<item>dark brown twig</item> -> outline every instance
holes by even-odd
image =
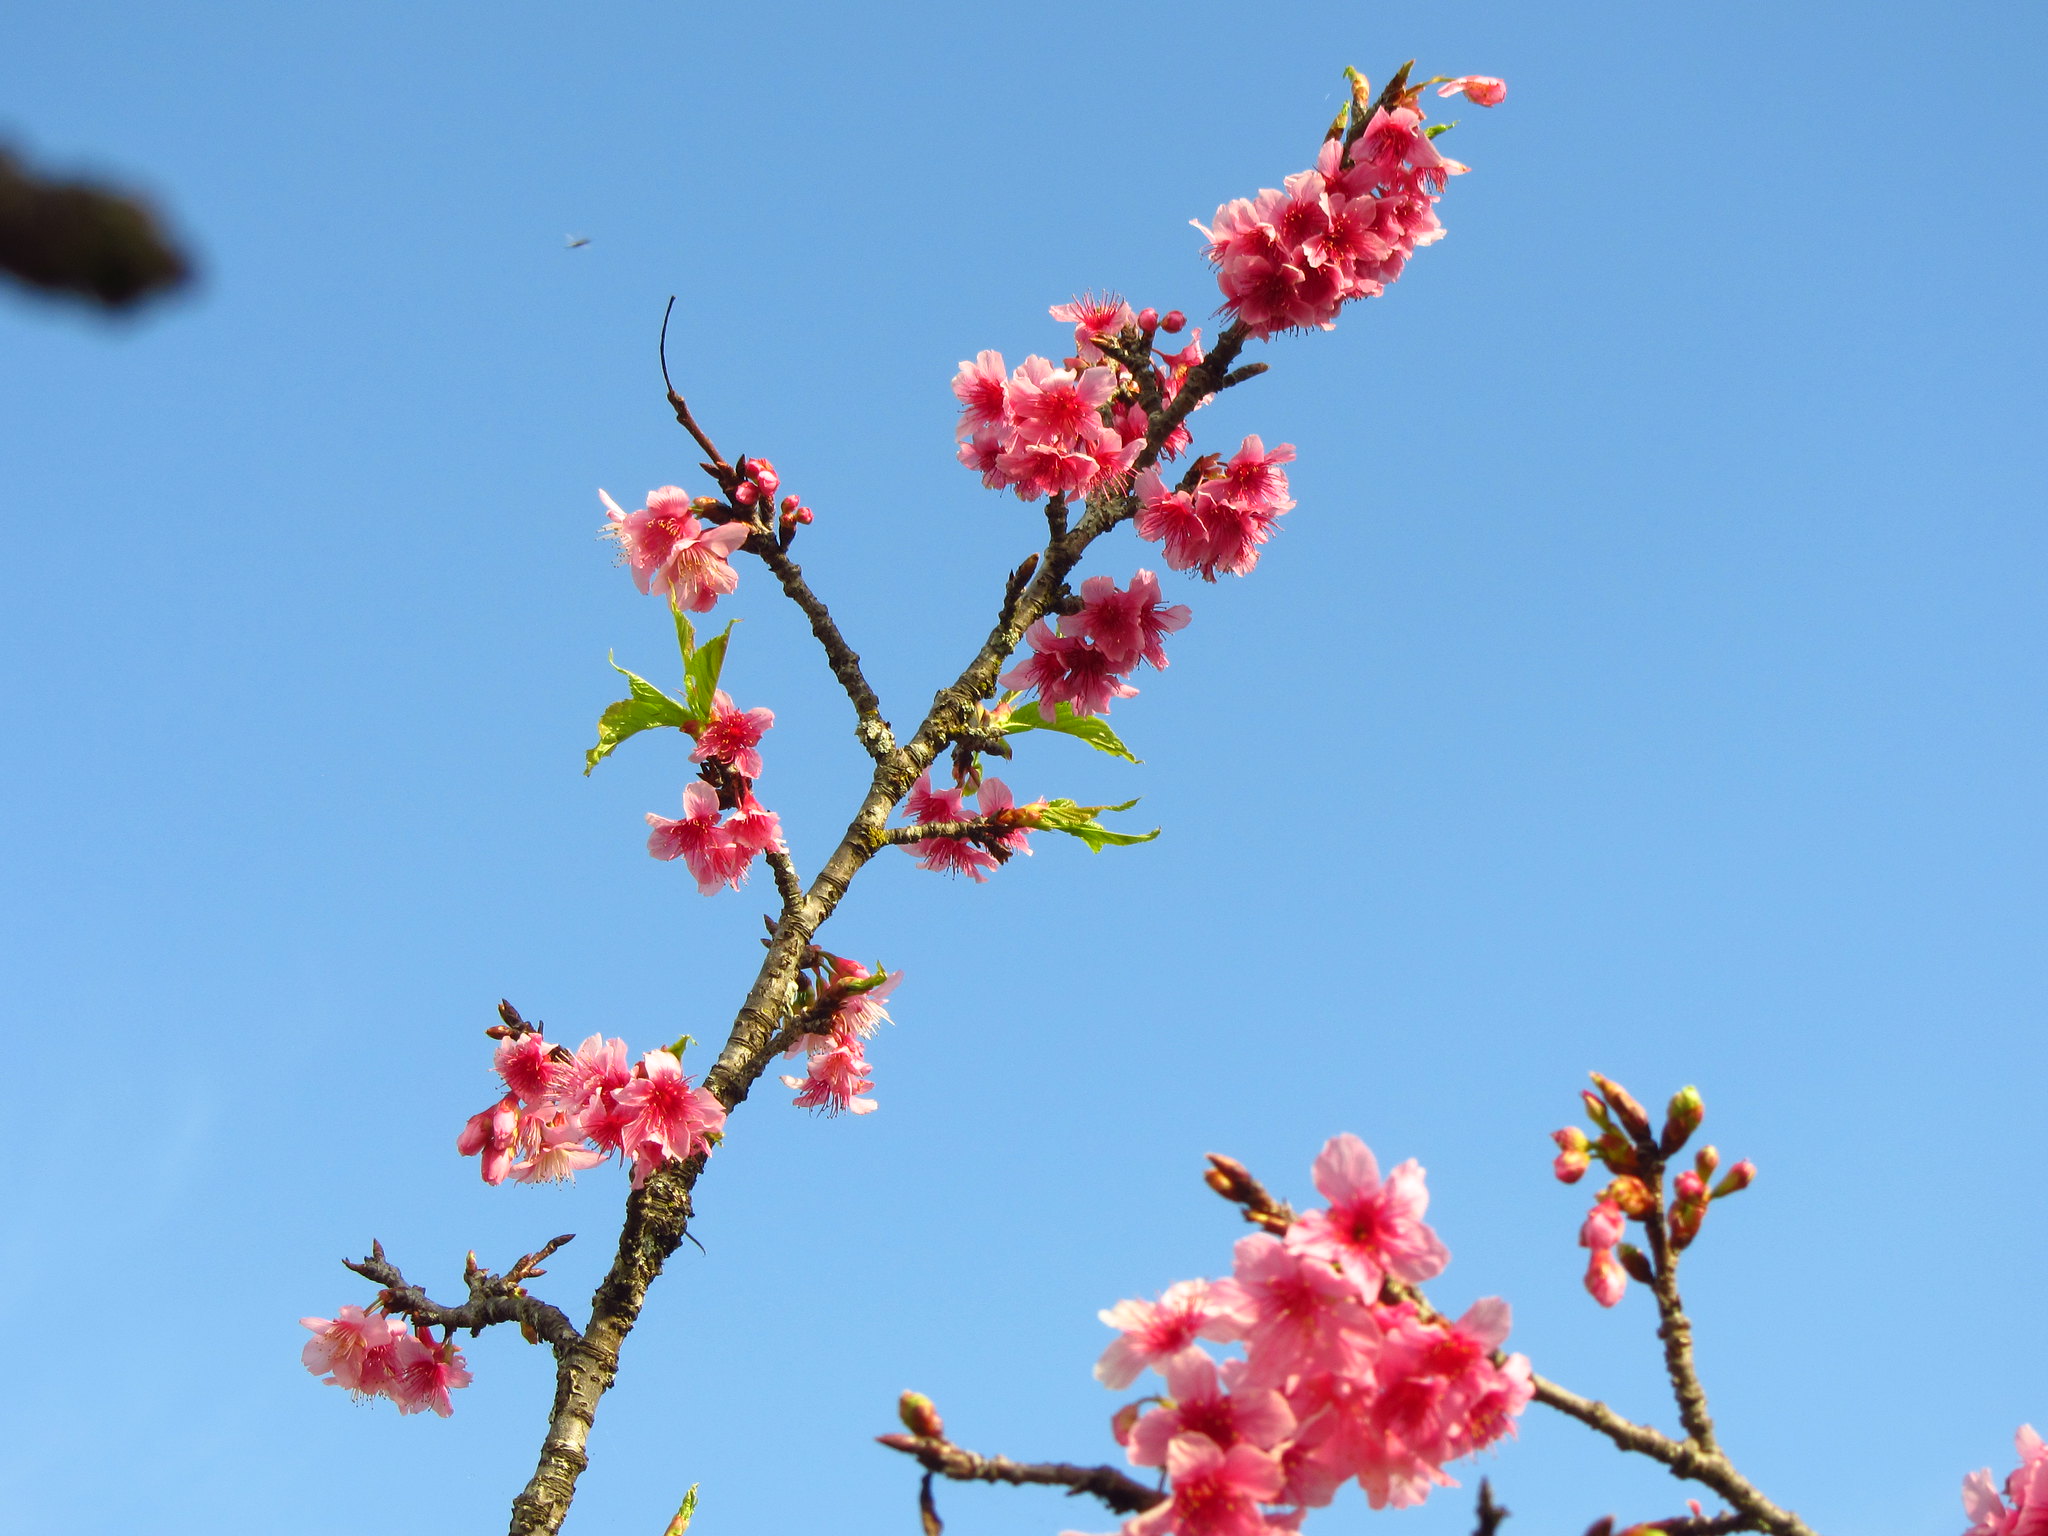
[[[124,309],[184,284],[191,274],[188,259],[163,231],[155,213],[136,197],[88,182],[45,179],[27,171],[12,155],[0,150],[0,271],[32,287],[91,301],[107,309]]]
[[[345,1266],[382,1287],[381,1303],[387,1312],[407,1317],[420,1324],[480,1333],[483,1328],[506,1322],[517,1322],[530,1339],[547,1341],[561,1361],[582,1339],[577,1329],[559,1309],[525,1294],[521,1282],[545,1272],[538,1267],[543,1260],[572,1239],[573,1234],[565,1234],[518,1260],[502,1277],[482,1269],[471,1254],[464,1273],[470,1299],[458,1308],[432,1302],[422,1289],[407,1282],[398,1267],[388,1260],[380,1243],[373,1242],[371,1256],[359,1261],[344,1261]]]
[[[1167,1495],[1134,1480],[1116,1468],[1105,1465],[1086,1467],[1062,1463],[1020,1463],[1003,1456],[986,1457],[943,1440],[904,1434],[877,1436],[879,1443],[915,1458],[928,1472],[953,1480],[1066,1487],[1071,1495],[1087,1494],[1100,1500],[1114,1513],[1125,1515],[1140,1513],[1166,1501]]]
[[[1502,1523],[1510,1516],[1512,1512],[1494,1502],[1489,1480],[1482,1477],[1477,1502],[1474,1536],[1496,1536]]]

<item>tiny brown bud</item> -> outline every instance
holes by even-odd
[[[1694,1167],[1703,1181],[1711,1179],[1719,1164],[1720,1156],[1716,1147],[1709,1145],[1702,1148],[1696,1153]]]
[[[1650,1188],[1640,1179],[1631,1175],[1618,1178],[1610,1183],[1602,1193],[1604,1198],[1611,1200],[1629,1217],[1640,1219],[1656,1210],[1657,1200]]]
[[[1623,1128],[1638,1141],[1648,1140],[1651,1133],[1651,1124],[1647,1113],[1626,1089],[1596,1071],[1590,1076]]]
[[[1654,1273],[1648,1259],[1641,1250],[1632,1244],[1623,1243],[1617,1246],[1617,1253],[1620,1263],[1629,1276],[1641,1283],[1650,1284],[1654,1282]]]
[[[1672,1097],[1667,1108],[1667,1116],[1660,1138],[1660,1152],[1667,1158],[1677,1154],[1703,1122],[1704,1111],[1703,1102],[1696,1087],[1688,1085]]]
[[[914,1453],[919,1449],[918,1439],[911,1435],[891,1432],[875,1437],[878,1443],[901,1452]]]

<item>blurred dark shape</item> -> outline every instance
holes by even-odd
[[[0,271],[32,287],[77,297],[111,310],[125,309],[186,283],[192,271],[186,257],[161,229],[156,214],[136,197],[85,181],[57,181],[38,177],[0,147]]]

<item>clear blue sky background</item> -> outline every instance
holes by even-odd
[[[369,1296],[336,1262],[379,1236],[416,1279],[450,1293],[469,1247],[497,1267],[557,1231],[582,1233],[541,1286],[579,1312],[606,1257],[624,1183],[614,1168],[567,1189],[484,1189],[452,1138],[492,1093],[482,1029],[503,994],[565,1036],[721,1037],[755,959],[763,889],[710,901],[642,852],[642,812],[677,804],[681,744],[643,739],[585,781],[579,758],[622,663],[661,673],[667,624],[596,543],[599,484],[625,497],[694,473],[653,368],[661,302],[678,293],[671,359],[726,451],[769,454],[820,515],[798,550],[901,724],[957,669],[1042,521],[952,464],[949,373],[977,348],[1060,351],[1044,307],[1090,285],[1205,314],[1214,294],[1187,222],[1306,163],[1350,64],[1506,75],[1507,106],[1463,113],[1447,240],[1337,330],[1271,346],[1272,373],[1199,420],[1211,447],[1252,431],[1298,444],[1297,510],[1252,580],[1200,587],[1169,671],[1114,713],[1143,767],[1027,739],[1010,778],[1021,795],[1142,796],[1156,845],[1094,857],[1064,841],[973,889],[886,859],[861,879],[829,942],[905,970],[872,1118],[816,1122],[761,1091],[700,1186],[698,1236],[661,1284],[600,1424],[571,1531],[655,1534],[693,1481],[705,1533],[913,1530],[913,1470],[872,1443],[905,1385],[933,1393],[963,1444],[1030,1457],[1110,1457],[1096,1308],[1224,1267],[1239,1226],[1199,1182],[1201,1153],[1230,1150],[1298,1196],[1320,1141],[1342,1128],[1427,1165],[1452,1263],[1440,1301],[1505,1294],[1541,1370],[1666,1423],[1645,1296],[1603,1314],[1579,1290],[1581,1193],[1549,1180],[1547,1140],[1594,1065],[1657,1097],[1697,1081],[1715,1142],[1762,1165],[1758,1188],[1715,1214],[1689,1273],[1704,1372],[1733,1453],[1825,1532],[1960,1530],[1957,1481],[2048,1415],[2044,1376],[2043,621],[2041,11],[2013,4],[888,5],[74,4],[17,15],[0,56],[0,128],[50,163],[117,170],[158,190],[203,259],[202,290],[134,325],[0,297],[1,997],[14,1121],[0,1285],[9,1322],[0,1528],[27,1533],[488,1532],[531,1467],[550,1387],[543,1355],[500,1330],[468,1347],[477,1382],[448,1423],[358,1407],[300,1370],[297,1318]],[[779,714],[763,786],[808,866],[845,824],[862,762],[810,639],[754,568],[742,577],[731,687]],[[1539,1409],[1487,1470],[1526,1535],[1679,1512],[1678,1486]],[[960,1536],[1109,1529],[1108,1516],[1043,1493],[951,1488],[941,1506]],[[1373,1517],[1353,1490],[1311,1530],[1469,1530],[1469,1483],[1417,1513]],[[1124,536],[1097,568],[1158,563]]]

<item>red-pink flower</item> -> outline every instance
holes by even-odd
[[[1137,570],[1127,589],[1119,589],[1108,576],[1093,576],[1083,581],[1081,591],[1085,606],[1070,619],[1076,633],[1090,640],[1115,667],[1132,668],[1142,660],[1159,669],[1168,664],[1163,645],[1163,635],[1186,627],[1191,613],[1185,604],[1164,605],[1157,575],[1146,569]]]
[[[751,795],[729,823],[720,824],[718,794],[700,779],[686,786],[683,795],[684,817],[673,820],[646,812],[650,831],[647,848],[651,856],[662,860],[684,859],[703,894],[712,895],[724,884],[736,888],[744,882],[753,857],[768,848],[779,847],[779,820],[753,802]]]
[[[520,1137],[521,1118],[517,1094],[509,1093],[495,1105],[469,1118],[458,1137],[457,1148],[461,1156],[481,1156],[480,1172],[484,1181],[492,1186],[501,1183],[511,1168],[514,1149]]]
[[[906,808],[917,824],[954,823],[1003,816],[1010,820],[1006,827],[991,829],[991,839],[1007,853],[1018,852],[1029,854],[1028,829],[1035,821],[1034,806],[1017,807],[1007,786],[1000,778],[984,778],[977,795],[977,811],[971,814],[965,809],[962,792],[957,789],[933,790],[927,770],[914,785],[906,799]],[[966,874],[980,884],[986,881],[986,872],[998,868],[1003,859],[983,843],[959,837],[934,836],[903,845],[918,859],[920,867],[948,874]]]
[[[547,1096],[557,1070],[552,1046],[537,1030],[502,1040],[494,1050],[493,1065],[510,1090],[527,1107],[537,1107]]]
[[[1412,1159],[1398,1166],[1383,1184],[1372,1153],[1358,1137],[1346,1132],[1329,1140],[1314,1164],[1314,1180],[1319,1191],[1330,1201],[1329,1209],[1306,1212],[1288,1230],[1285,1243],[1290,1250],[1337,1264],[1368,1299],[1375,1295],[1387,1274],[1411,1283],[1422,1283],[1441,1273],[1449,1258],[1448,1251],[1422,1218],[1429,1202],[1422,1167]]]
[[[1508,1335],[1512,1316],[1506,1302],[1489,1297],[1475,1304],[1454,1324],[1420,1319],[1410,1308],[1391,1318],[1384,1312],[1385,1344],[1375,1363],[1378,1387],[1373,1409],[1376,1426],[1434,1467],[1480,1449],[1505,1434],[1532,1394],[1526,1360],[1515,1356],[1504,1366],[1495,1366],[1493,1356]]]
[[[1020,690],[1036,690],[1041,704],[1049,714],[1058,703],[1068,703],[1078,715],[1091,716],[1109,713],[1111,699],[1135,696],[1138,690],[1123,681],[1123,675],[1138,662],[1136,656],[1120,664],[1105,650],[1091,643],[1084,635],[1056,632],[1041,619],[1030,625],[1025,637],[1033,653],[999,678],[1003,686]]]
[[[1172,1488],[1172,1499],[1130,1519],[1123,1528],[1127,1536],[1164,1536],[1173,1531],[1185,1536],[1265,1536],[1272,1529],[1257,1506],[1278,1496],[1284,1479],[1276,1458],[1242,1441],[1224,1451],[1205,1435],[1191,1433],[1176,1437],[1168,1446],[1165,1463]]]
[[[1223,468],[1221,478],[1208,483],[1207,487],[1216,499],[1245,510],[1278,514],[1291,509],[1295,504],[1289,496],[1287,474],[1278,466],[1295,461],[1295,445],[1283,443],[1268,452],[1259,435],[1246,436],[1238,450]]]
[[[1271,1389],[1248,1389],[1241,1386],[1242,1362],[1233,1362],[1221,1368],[1200,1348],[1188,1348],[1168,1357],[1161,1363],[1169,1394],[1166,1404],[1143,1414],[1136,1422],[1128,1439],[1129,1460],[1139,1466],[1163,1466],[1171,1440],[1184,1433],[1200,1433],[1224,1450],[1241,1441],[1270,1452],[1295,1431],[1296,1418],[1280,1393]]]
[[[961,403],[963,409],[956,436],[968,440],[984,429],[1000,428],[1005,422],[1007,370],[1001,352],[983,349],[973,362],[962,361],[952,383],[953,392]]]
[[[1100,298],[1089,291],[1068,304],[1052,306],[1048,313],[1052,319],[1075,324],[1074,338],[1077,354],[1085,361],[1098,361],[1103,355],[1094,344],[1095,337],[1113,336],[1136,322],[1136,316],[1127,302],[1115,293],[1105,293]]]
[[[1369,1377],[1371,1357],[1379,1344],[1379,1329],[1361,1297],[1357,1282],[1334,1267],[1328,1258],[1295,1251],[1268,1234],[1244,1237],[1235,1244],[1233,1277],[1212,1287],[1230,1316],[1242,1319],[1250,1385],[1277,1385],[1300,1373],[1326,1372],[1353,1377]]]
[[[623,1146],[634,1161],[633,1185],[637,1188],[671,1156],[680,1160],[710,1149],[709,1135],[722,1132],[726,1110],[710,1092],[692,1085],[676,1056],[665,1050],[647,1051],[633,1080],[615,1094],[619,1107],[633,1115],[622,1135]]]
[[[511,1178],[521,1182],[549,1182],[572,1179],[575,1173],[604,1161],[606,1153],[587,1144],[585,1130],[580,1122],[563,1119],[541,1130],[537,1144],[528,1156],[511,1167]]]
[[[1448,81],[1439,87],[1437,94],[1441,98],[1461,93],[1476,105],[1490,108],[1504,100],[1507,90],[1506,83],[1499,78],[1474,75],[1459,77]]]
[[[666,593],[676,609],[699,613],[709,611],[719,597],[735,591],[738,578],[728,559],[748,538],[748,528],[737,522],[705,528],[690,511],[690,498],[681,488],[667,485],[649,493],[648,506],[627,514],[604,491],[599,492],[610,519],[606,531],[617,539],[640,592],[656,590]]]
[[[1077,373],[1053,367],[1047,359],[1035,355],[1026,359],[1009,381],[1006,390],[1007,419],[1022,440],[1035,443],[1070,444],[1077,442],[1086,428],[1102,426],[1099,412],[1115,389],[1115,373],[1109,366],[1088,368]]]
[[[765,733],[776,722],[773,711],[763,706],[741,712],[723,689],[714,691],[712,716],[699,728],[696,748],[690,755],[690,761],[701,763],[713,758],[725,763],[747,778],[758,778],[764,769],[758,747]]]
[[[1964,1479],[1963,1498],[1965,1509],[1973,1523],[1964,1536],[2041,1536],[2048,1531],[2048,1447],[2030,1425],[2023,1425],[2014,1437],[2021,1464],[2007,1477],[2002,1498],[1987,1468]]]
[[[451,1390],[468,1386],[473,1377],[465,1367],[461,1351],[450,1337],[436,1343],[427,1327],[420,1327],[415,1334],[401,1336],[394,1342],[391,1369],[383,1390],[397,1405],[401,1415],[431,1410],[444,1419],[452,1414]]]
[[[392,1343],[404,1334],[402,1327],[387,1316],[368,1314],[356,1306],[342,1306],[334,1319],[303,1317],[299,1321],[315,1335],[302,1349],[302,1362],[309,1371],[331,1383],[363,1396],[382,1392]]]
[[[1119,1331],[1119,1337],[1109,1345],[1093,1368],[1097,1380],[1114,1391],[1127,1387],[1148,1367],[1160,1370],[1187,1351],[1197,1350],[1196,1339],[1228,1340],[1239,1337],[1249,1315],[1235,1295],[1223,1296],[1207,1280],[1176,1281],[1154,1302],[1128,1299],[1098,1313],[1102,1322]]]

